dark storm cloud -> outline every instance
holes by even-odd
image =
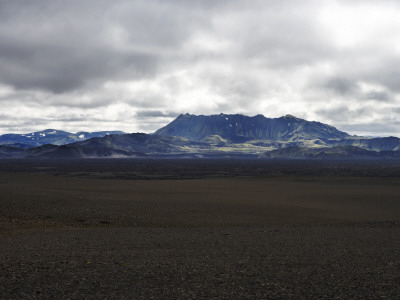
[[[0,63],[0,79],[5,83],[13,86],[18,89],[41,89],[48,90],[55,93],[60,93],[77,89],[94,80],[99,80],[114,77],[118,78],[122,75],[133,77],[151,76],[155,70],[155,63],[157,58],[144,53],[136,53],[132,52],[118,59],[112,59],[119,55],[110,51],[106,52],[101,50],[92,49],[88,52],[81,51],[78,53],[68,45],[61,49],[57,49],[57,47],[50,46],[45,49],[41,48],[35,49],[32,46],[30,55],[15,55],[15,53],[8,55],[3,52],[4,48],[0,47],[0,54],[6,61]]]
[[[364,77],[366,80],[370,80],[372,82],[376,82],[386,87],[390,90],[396,92],[400,92],[400,58],[398,53],[395,57],[386,57],[379,63],[381,63],[378,67],[369,69],[365,75],[361,73],[360,77]]]
[[[392,97],[388,92],[384,91],[373,91],[365,94],[365,99],[370,100],[374,100],[378,101],[387,102],[392,100]]]
[[[354,81],[348,79],[342,78],[338,77],[340,78],[336,78],[328,79],[323,86],[324,87],[340,95],[346,95],[355,93],[358,89],[358,87]]]
[[[192,26],[207,21],[204,15],[199,15],[195,9],[178,1],[167,5],[162,1],[121,1],[117,4],[109,1],[22,1],[16,2],[0,1],[0,80],[19,89],[43,89],[58,93],[65,92],[79,88],[93,81],[126,78],[140,78],[152,76],[156,73],[158,64],[164,60],[174,56],[177,48],[191,32]]]
[[[338,95],[344,98],[354,98],[359,101],[366,100],[371,100],[379,102],[391,102],[395,101],[392,93],[387,90],[377,89],[373,89],[373,88],[368,91],[363,91],[359,83],[352,79],[338,77],[336,78],[327,79],[321,86],[321,87],[330,91],[334,94]],[[376,80],[374,81],[365,81],[372,84],[381,84]],[[331,114],[336,114],[333,110]],[[383,87],[387,88],[384,84]],[[359,80],[362,78],[358,78]]]
[[[391,50],[382,54],[382,49],[376,49],[376,46],[371,46],[370,53],[361,56],[360,53],[349,53],[345,56],[336,56],[339,64],[337,72],[341,74],[341,78],[337,78],[337,80],[342,81],[343,88],[346,84],[350,86],[355,84],[358,82],[363,82],[381,86],[392,92],[396,93],[400,92],[400,59],[399,55]],[[378,53],[375,57],[374,55],[374,50]]]
[[[231,24],[221,25],[222,29],[216,33],[233,40],[238,39],[238,44],[231,49],[228,59],[246,59],[253,56],[256,63],[268,66],[282,67],[308,62],[323,55],[328,48],[318,37],[318,33],[313,29],[313,23],[305,17],[313,9],[308,5],[302,6],[301,11],[286,1],[252,1],[251,5],[238,1],[176,1],[145,0],[113,2],[109,1],[20,1],[16,2],[0,1],[0,41],[0,80],[19,89],[43,89],[56,93],[60,93],[81,88],[90,83],[112,79],[134,79],[154,76],[166,64],[178,64],[191,59],[200,60],[208,57],[205,53],[182,53],[181,47],[194,34],[199,31],[214,31],[213,13],[232,14]],[[270,9],[257,11],[255,7],[268,5]],[[237,17],[240,21],[240,27],[234,23]],[[243,18],[237,14],[243,12]],[[218,24],[218,16],[214,22]]]
[[[136,117],[139,118],[150,118],[148,117],[157,118],[161,117],[164,118],[175,118],[179,115],[173,112],[166,112],[149,110],[146,111],[139,111],[136,113]]]
[[[374,113],[374,110],[370,107],[364,107],[356,109],[350,109],[346,106],[344,105],[338,107],[326,109],[320,109],[316,111],[317,114],[324,118],[340,123],[344,122],[348,122],[355,118],[356,117],[362,115],[368,117],[369,115]]]

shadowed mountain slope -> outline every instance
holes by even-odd
[[[23,157],[24,155],[24,151],[22,148],[10,146],[6,146],[0,145],[0,158],[4,158],[19,157]]]
[[[354,146],[368,150],[375,151],[395,151],[400,150],[400,139],[396,137],[383,137],[375,138],[355,137],[350,138],[339,141],[341,145],[349,145]]]
[[[380,152],[368,150],[353,146],[333,146],[335,147],[314,148],[294,147],[290,147],[271,151],[267,152],[263,155],[264,158],[293,159],[400,159],[400,151],[382,151]]]
[[[65,157],[77,158],[106,157],[140,157],[148,155],[169,154],[171,155],[188,153],[194,149],[210,148],[208,144],[190,141],[176,137],[166,137],[141,133],[132,133],[134,134],[114,135],[110,135],[100,138],[94,138],[84,141],[61,146],[47,145],[27,150],[26,152],[28,157],[64,158]]]
[[[0,135],[0,145],[5,145],[14,146],[22,148],[33,147],[41,146],[47,144],[62,145],[85,140],[96,137],[101,137],[112,134],[125,134],[121,131],[110,131],[88,132],[82,132],[72,133],[60,130],[46,129],[46,130],[24,134],[8,134]]]

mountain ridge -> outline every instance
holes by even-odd
[[[17,146],[15,147],[27,148],[41,146],[47,144],[59,145],[63,145],[75,142],[89,139],[95,137],[102,137],[107,135],[116,134],[126,134],[121,131],[100,131],[92,132],[80,131],[76,133],[73,133],[61,130],[51,129],[45,129],[45,130],[33,132],[25,134],[12,134],[14,133],[0,135],[0,145]]]
[[[108,134],[111,132],[100,132],[104,135],[91,138],[84,132],[75,133],[74,142],[58,145],[47,144],[33,147],[22,144],[12,144],[0,145],[0,157],[43,158],[60,158],[155,157],[228,157],[268,158],[334,159],[346,157],[353,159],[359,158],[366,159],[400,159],[400,139],[396,137],[389,137],[377,138],[352,136],[329,125],[313,121],[309,121],[288,115],[277,118],[267,118],[262,115],[250,117],[238,114],[234,115],[224,114],[207,116],[186,114],[178,116],[175,120],[151,134],[140,133],[126,134]],[[50,130],[25,135],[26,138],[51,136],[55,134]],[[59,135],[63,138],[69,137],[68,132],[60,131]]]

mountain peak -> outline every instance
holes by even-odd
[[[293,115],[289,114],[286,115],[281,117],[283,119],[290,119],[297,120],[301,120],[301,119]]]

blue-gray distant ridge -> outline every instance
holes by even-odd
[[[60,130],[50,129],[24,134],[8,134],[0,135],[0,145],[7,146],[11,146],[21,148],[28,148],[41,146],[47,144],[59,145],[63,145],[85,140],[96,137],[103,137],[108,135],[123,134],[125,133],[121,131],[108,131],[88,132],[80,131],[82,132],[73,133]]]

